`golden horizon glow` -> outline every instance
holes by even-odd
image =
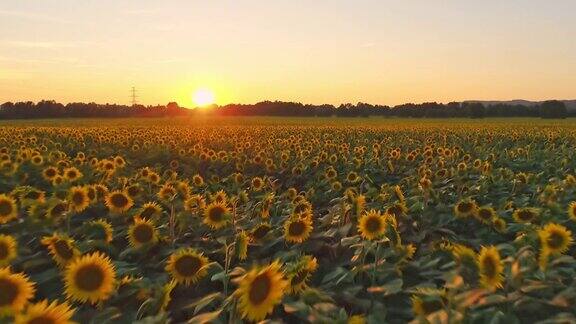
[[[211,90],[207,88],[200,88],[196,90],[195,90],[192,95],[192,103],[198,107],[203,107],[214,104],[215,102],[215,95],[212,90]]]
[[[55,100],[62,103],[85,102],[131,104],[130,89],[136,86],[139,103],[146,105],[166,104],[174,100],[186,108],[194,105],[191,99],[192,91],[204,86],[216,94],[215,104],[243,103],[248,104],[266,100],[292,101],[313,104],[365,103],[392,105],[407,103],[523,99],[530,100],[575,99],[576,69],[576,42],[571,41],[576,24],[572,13],[576,11],[576,0],[475,1],[469,0],[423,1],[361,0],[357,2],[320,0],[316,1],[175,1],[167,5],[159,1],[122,1],[104,0],[88,3],[70,0],[52,1],[19,0],[5,1],[0,7],[0,47],[0,102]]]

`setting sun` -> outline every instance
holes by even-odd
[[[203,89],[198,89],[193,93],[192,98],[193,103],[198,106],[206,106],[215,103],[215,97],[213,92],[212,91],[208,89],[202,88]]]

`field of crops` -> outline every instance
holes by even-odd
[[[0,126],[0,323],[133,323],[232,323],[268,321],[290,323],[401,323],[405,322],[474,323],[576,322],[576,265],[572,235],[576,230],[576,129],[575,121],[506,120],[475,120],[291,119],[217,118],[201,120],[84,120],[3,122]]]

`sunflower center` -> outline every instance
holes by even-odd
[[[548,246],[553,249],[558,249],[563,246],[564,242],[564,238],[560,233],[556,232],[551,232],[548,237],[547,242]]]
[[[73,201],[75,205],[81,205],[84,201],[84,196],[82,192],[75,192],[72,197],[72,201]]]
[[[370,233],[376,233],[380,231],[381,229],[381,221],[376,217],[369,217],[366,222],[366,230]]]
[[[65,205],[63,204],[58,204],[54,206],[51,211],[51,216],[60,216],[65,210]]]
[[[260,225],[262,226],[257,227],[252,234],[254,238],[259,239],[263,238],[269,231],[270,229],[270,227],[265,225]]]
[[[485,257],[482,263],[483,267],[482,271],[488,278],[492,278],[496,276],[496,260],[490,257]]]
[[[137,242],[144,243],[150,242],[153,236],[153,230],[150,225],[144,224],[142,224],[135,227],[134,232],[134,238],[135,238]]]
[[[189,277],[194,275],[200,270],[201,264],[199,258],[192,256],[186,255],[181,257],[176,261],[175,266],[175,270],[181,275],[185,277]]]
[[[45,173],[46,176],[50,178],[54,177],[56,175],[56,171],[53,169],[47,169]]]
[[[479,211],[479,215],[481,219],[487,220],[491,218],[492,216],[490,210],[486,209],[482,209]]]
[[[533,216],[533,214],[529,211],[520,211],[518,215],[519,219],[521,219],[523,221],[528,221],[532,220]]]
[[[467,202],[463,202],[465,203],[460,203],[458,206],[458,210],[462,213],[466,213],[470,211],[472,208],[472,204]]]
[[[122,194],[114,194],[113,196],[112,194],[111,201],[112,205],[116,207],[121,208],[127,205],[128,203],[128,199]]]
[[[75,282],[79,289],[90,292],[97,290],[102,286],[104,279],[104,274],[102,270],[96,265],[91,264],[83,267],[78,270],[75,277]]]
[[[209,213],[209,217],[212,221],[217,222],[219,222],[223,220],[224,210],[222,207],[218,206],[216,206],[211,209]]]
[[[3,260],[7,258],[9,253],[8,247],[6,243],[4,242],[0,242],[0,260]]]
[[[295,208],[295,212],[297,213],[301,213],[307,210],[308,208],[307,204],[303,204],[305,203],[301,204],[298,204]]]
[[[10,215],[13,211],[13,207],[11,203],[9,201],[5,200],[1,200],[0,203],[0,216],[5,216]]]
[[[40,193],[36,191],[33,191],[29,192],[26,196],[26,198],[35,200],[39,198],[40,198]]]
[[[62,240],[57,240],[54,244],[54,248],[58,255],[62,258],[68,260],[72,258],[73,256],[73,252],[72,250],[66,241]]]
[[[139,188],[136,186],[132,186],[128,188],[128,194],[131,196],[136,196],[139,192]]]
[[[297,273],[291,280],[291,284],[294,286],[304,282],[307,277],[309,273],[307,269],[306,271],[305,269],[298,272]]]
[[[427,315],[432,313],[438,310],[444,306],[440,300],[433,300],[431,301],[423,301],[422,304],[422,308],[425,314]]]
[[[5,279],[0,279],[0,291],[4,292],[0,295],[0,307],[4,306],[9,305],[15,300],[18,295],[19,291],[18,286],[13,283],[12,281]]]
[[[53,324],[57,322],[52,318],[47,316],[41,316],[43,315],[36,317],[27,321],[28,324]]]
[[[96,198],[96,190],[94,190],[91,186],[88,191],[88,194],[87,195],[90,200],[95,200]]]
[[[265,301],[269,295],[271,288],[271,281],[269,277],[265,272],[255,278],[252,283],[250,288],[249,295],[249,299],[251,303],[255,305],[259,305]]]
[[[299,220],[297,221],[291,222],[288,229],[290,235],[293,236],[299,236],[303,234],[305,229],[305,226],[303,222]]]

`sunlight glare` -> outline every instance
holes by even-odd
[[[215,102],[215,98],[214,94],[211,90],[204,88],[200,88],[202,89],[198,89],[193,93],[192,98],[193,103],[199,107],[201,107],[213,104]]]

